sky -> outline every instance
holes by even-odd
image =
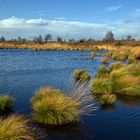
[[[125,37],[130,34],[135,38],[140,40],[140,0],[81,0],[0,0],[0,36],[4,36],[7,38],[14,38],[18,36],[28,38],[32,38],[38,35],[44,35],[49,33],[53,35],[53,37],[60,36],[66,39],[76,38],[74,39],[87,38],[101,39],[105,36],[106,32],[111,30],[114,34],[116,39],[121,39]]]

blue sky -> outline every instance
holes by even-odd
[[[114,33],[116,38],[125,38],[129,34],[138,39],[140,39],[140,0],[134,0],[136,1],[128,0],[11,0],[1,0],[0,5],[0,35],[6,36],[7,38],[16,37],[19,35],[23,37],[31,38],[36,35],[50,33],[55,37],[58,35],[62,36],[64,38],[81,38],[85,37],[87,38],[91,37],[97,39],[102,39],[107,31],[111,29]]]

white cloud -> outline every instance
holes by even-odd
[[[122,21],[111,21],[108,23],[100,24],[102,23],[91,23],[76,21],[56,20],[49,20],[40,18],[38,19],[26,19],[20,18],[13,17],[1,20],[0,21],[0,36],[3,35],[9,38],[20,36],[28,38],[34,37],[33,36],[41,34],[42,35],[49,33],[50,33],[55,37],[58,35],[62,36],[64,38],[75,38],[77,39],[85,37],[89,38],[90,37],[97,39],[102,39],[104,36],[106,32],[106,31],[111,30],[115,33],[117,39],[118,38],[123,38],[121,37],[128,34],[137,35],[136,38],[140,38],[139,31],[138,30],[140,26],[140,23]]]
[[[140,9],[137,9],[133,10],[130,14],[130,16],[137,17],[139,17],[140,15]]]
[[[113,6],[107,7],[106,6],[105,11],[108,12],[116,11],[123,7],[123,5],[115,5],[117,6]]]

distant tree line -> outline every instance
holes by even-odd
[[[0,38],[0,42],[10,41],[11,42],[32,42],[41,44],[46,43],[53,41],[54,41],[53,38],[51,34],[47,34],[43,36],[41,35],[36,36],[31,40],[30,40],[20,37],[20,36],[14,39],[7,40],[4,36],[1,36]],[[92,38],[86,39],[87,38],[82,38],[78,40],[71,38],[73,39],[65,40],[61,38],[63,37],[57,36],[56,40],[55,41],[58,42],[71,42],[75,43],[76,42],[80,43],[85,42],[92,42],[96,41],[96,40]],[[112,31],[107,31],[107,34],[106,32],[104,39],[103,37],[103,41],[115,41],[115,39],[114,35]],[[123,40],[127,40],[129,41],[132,40],[136,40],[134,39],[133,39],[131,35],[127,35],[125,39],[121,39]]]

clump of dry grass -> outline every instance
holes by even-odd
[[[101,65],[98,69],[95,76],[96,78],[99,77],[97,78],[104,77],[109,77],[110,70],[106,67]]]
[[[96,95],[104,94],[109,93],[113,92],[112,91],[112,87],[113,89],[112,84],[112,83],[110,79],[108,78],[94,78],[96,79],[92,80],[90,85],[92,93]]]
[[[124,63],[120,62],[116,62],[112,63],[109,65],[110,71],[115,70],[117,70],[121,68],[126,66]]]
[[[120,53],[116,52],[112,55],[112,59],[117,60],[127,60],[128,58],[128,54],[124,53]]]
[[[104,73],[100,73],[100,76],[96,77],[92,80],[91,85],[91,89],[92,93],[98,95],[102,94],[111,93],[119,94],[133,96],[140,96],[140,77],[140,66],[138,63],[137,65],[133,64],[124,64],[119,62],[115,62],[115,63],[110,64],[110,72],[106,78],[104,75]],[[98,75],[98,70],[97,73]]]
[[[33,137],[30,131],[29,127],[27,127],[27,119],[26,121],[23,117],[19,116],[12,115],[5,119],[0,119],[0,140],[33,140]]]
[[[102,60],[101,58],[101,63],[106,64],[107,64],[108,60],[107,56],[106,58],[105,56]]]
[[[40,123],[52,125],[62,125],[77,121],[78,121],[81,115],[88,115],[89,112],[93,110],[93,105],[91,101],[91,99],[85,90],[82,89],[83,86],[81,84],[79,89],[79,87],[77,87],[71,92],[67,93],[67,95],[66,95],[58,90],[47,87],[41,89],[37,91],[34,97],[33,96],[31,100],[31,104],[33,111],[33,119],[38,122]]]
[[[82,82],[89,81],[90,80],[90,76],[89,72],[86,71],[81,69],[78,69],[74,70],[73,76],[75,80],[75,81]]]
[[[7,95],[0,95],[0,114],[7,113],[7,112],[12,110],[12,108],[13,98]]]
[[[116,95],[112,94],[105,94],[101,95],[99,99],[102,106],[103,105],[111,105],[115,103],[116,99]]]

